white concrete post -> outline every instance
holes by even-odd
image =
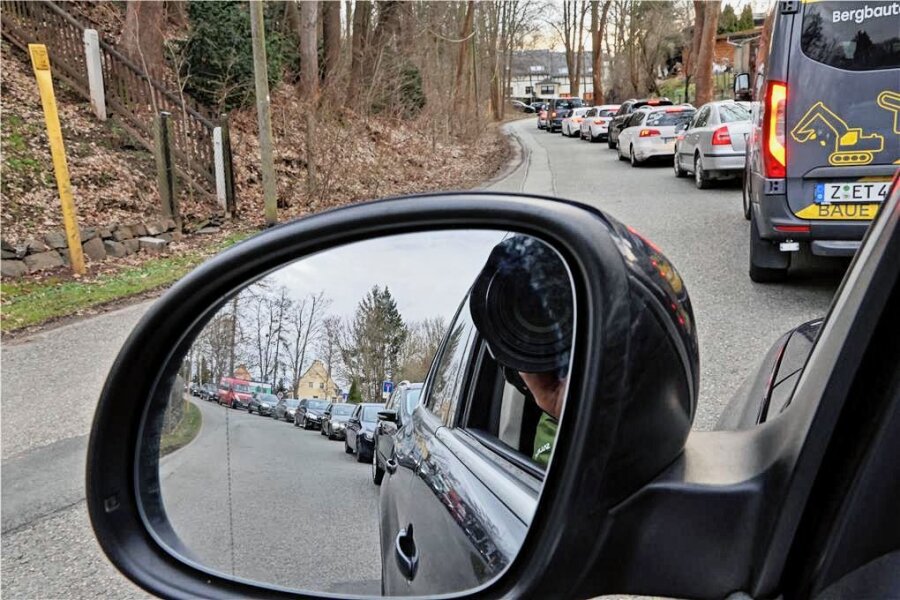
[[[222,134],[222,128],[218,126],[213,129],[214,162],[216,186],[216,195],[219,206],[225,211],[227,211],[226,194],[226,187],[223,143]]]
[[[104,122],[107,118],[105,96],[99,40],[98,32],[93,29],[85,29],[83,36],[90,93],[92,106],[97,117]]]

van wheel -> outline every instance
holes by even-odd
[[[695,184],[698,189],[708,189],[712,187],[712,182],[706,173],[703,168],[701,155],[697,154],[694,163],[694,176]]]
[[[749,191],[750,179],[745,168],[742,184],[742,190],[743,212],[745,220],[750,220],[751,207],[750,200],[750,189]]]
[[[751,280],[757,283],[768,283],[784,281],[787,277],[791,259],[790,254],[779,251],[773,242],[761,238],[757,227],[755,215],[751,212],[750,225],[750,256],[749,275]]]

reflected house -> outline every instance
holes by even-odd
[[[320,360],[314,360],[312,364],[304,373],[301,377],[297,387],[296,394],[296,398],[317,399],[327,400],[333,402],[341,402],[342,398],[340,389],[329,375],[325,364]]]
[[[247,381],[252,381],[252,377],[249,371],[245,365],[241,364],[235,370],[233,374],[233,378],[242,380]]]

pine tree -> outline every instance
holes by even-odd
[[[360,404],[363,400],[355,377],[352,381],[348,396],[347,403]]]
[[[737,23],[737,31],[744,31],[752,29],[754,25],[752,8],[750,4],[746,4],[743,8]]]
[[[717,31],[719,34],[724,33],[730,33],[739,30],[738,23],[738,19],[733,7],[729,4],[726,4],[722,10],[719,19]]]

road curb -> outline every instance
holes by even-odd
[[[510,146],[512,150],[512,155],[502,169],[495,175],[479,185],[470,189],[474,190],[485,190],[493,186],[509,177],[519,169],[522,165],[526,163],[530,150],[518,134],[512,130],[512,125],[527,119],[521,119],[503,124],[500,129],[506,141]]]

